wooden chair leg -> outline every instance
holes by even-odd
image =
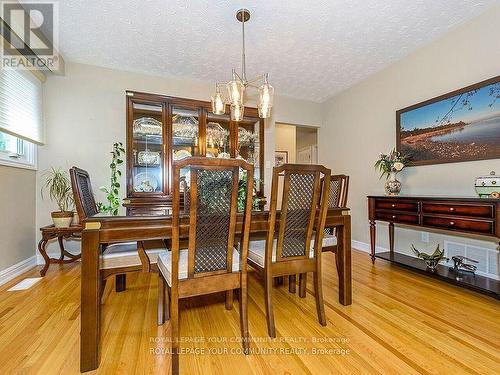
[[[340,264],[338,260],[338,257],[336,253],[334,253],[336,267],[337,271],[337,275],[341,276]]]
[[[322,288],[321,274],[318,272],[314,272],[313,274],[315,293],[316,306],[317,310],[318,318],[319,321],[322,326],[326,326],[326,318],[324,308],[324,306]]]
[[[165,287],[166,291],[165,296],[165,302],[164,313],[165,321],[171,320],[170,319],[170,300],[171,292],[167,282],[165,280]]]
[[[276,287],[280,285],[283,285],[284,283],[284,277],[282,276],[278,276],[280,277],[274,277],[273,280],[273,286]]]
[[[296,275],[289,275],[289,292],[295,294],[296,292]]]
[[[265,296],[266,316],[269,336],[273,338],[276,337],[274,319],[272,300],[272,290],[273,292],[272,283],[272,277],[270,274],[265,276]]]
[[[299,275],[299,297],[304,298],[306,297],[307,276],[307,273],[303,273]]]
[[[171,303],[171,328],[172,362],[172,375],[179,375],[179,302],[177,293],[173,291],[170,303]]]
[[[115,291],[118,292],[122,292],[126,290],[126,274],[117,274],[115,277]]]
[[[233,290],[229,290],[225,292],[225,306],[226,310],[232,310],[233,306],[233,299],[234,295]]]
[[[242,276],[241,287],[239,290],[239,297],[240,317],[240,321],[242,341],[243,349],[245,355],[249,354],[249,342],[248,321],[247,284],[246,275]]]
[[[107,280],[108,279],[106,279],[101,276],[99,277],[101,277],[100,290],[100,297],[101,301],[104,293],[104,292]]]
[[[158,296],[157,317],[157,325],[162,325],[165,321],[165,289],[165,282],[161,272],[158,272]]]

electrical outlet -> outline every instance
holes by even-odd
[[[425,243],[429,243],[429,233],[427,232],[421,232],[421,241]]]

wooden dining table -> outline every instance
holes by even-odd
[[[81,283],[81,330],[80,353],[80,368],[81,372],[91,371],[99,367],[100,358],[101,288],[101,281],[99,268],[102,245],[113,243],[133,241],[162,240],[167,240],[171,238],[172,228],[172,216],[103,216],[97,215],[86,219],[83,223],[81,260],[82,258]],[[336,228],[337,242],[337,250],[336,255],[338,264],[339,292],[339,303],[346,306],[352,304],[351,259],[351,220],[349,208],[329,208],[327,215],[325,227]],[[269,211],[256,211],[252,213],[251,228],[251,236],[263,235],[268,231]],[[181,237],[187,238],[189,233],[189,217],[181,218]],[[237,231],[241,231],[241,223],[242,217],[238,217]],[[276,222],[279,226],[279,212]]]

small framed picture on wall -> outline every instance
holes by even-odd
[[[275,151],[275,166],[278,167],[284,164],[288,163],[288,151]]]

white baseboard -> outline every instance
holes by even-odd
[[[38,254],[36,256],[36,264],[39,265],[45,265],[45,261],[42,255]],[[55,252],[53,253],[48,253],[46,254],[50,257],[48,258],[53,258],[58,259],[60,256],[60,252]],[[79,253],[75,253],[76,256]],[[67,259],[69,258],[64,258]]]
[[[359,241],[353,240],[352,239],[351,244],[352,248],[363,251],[364,252],[370,253],[370,244]],[[376,246],[376,252],[386,252],[390,250],[380,246]]]
[[[35,255],[31,257],[11,266],[4,270],[0,271],[0,286],[8,282],[18,276],[28,271],[33,268],[37,265],[37,260]]]

